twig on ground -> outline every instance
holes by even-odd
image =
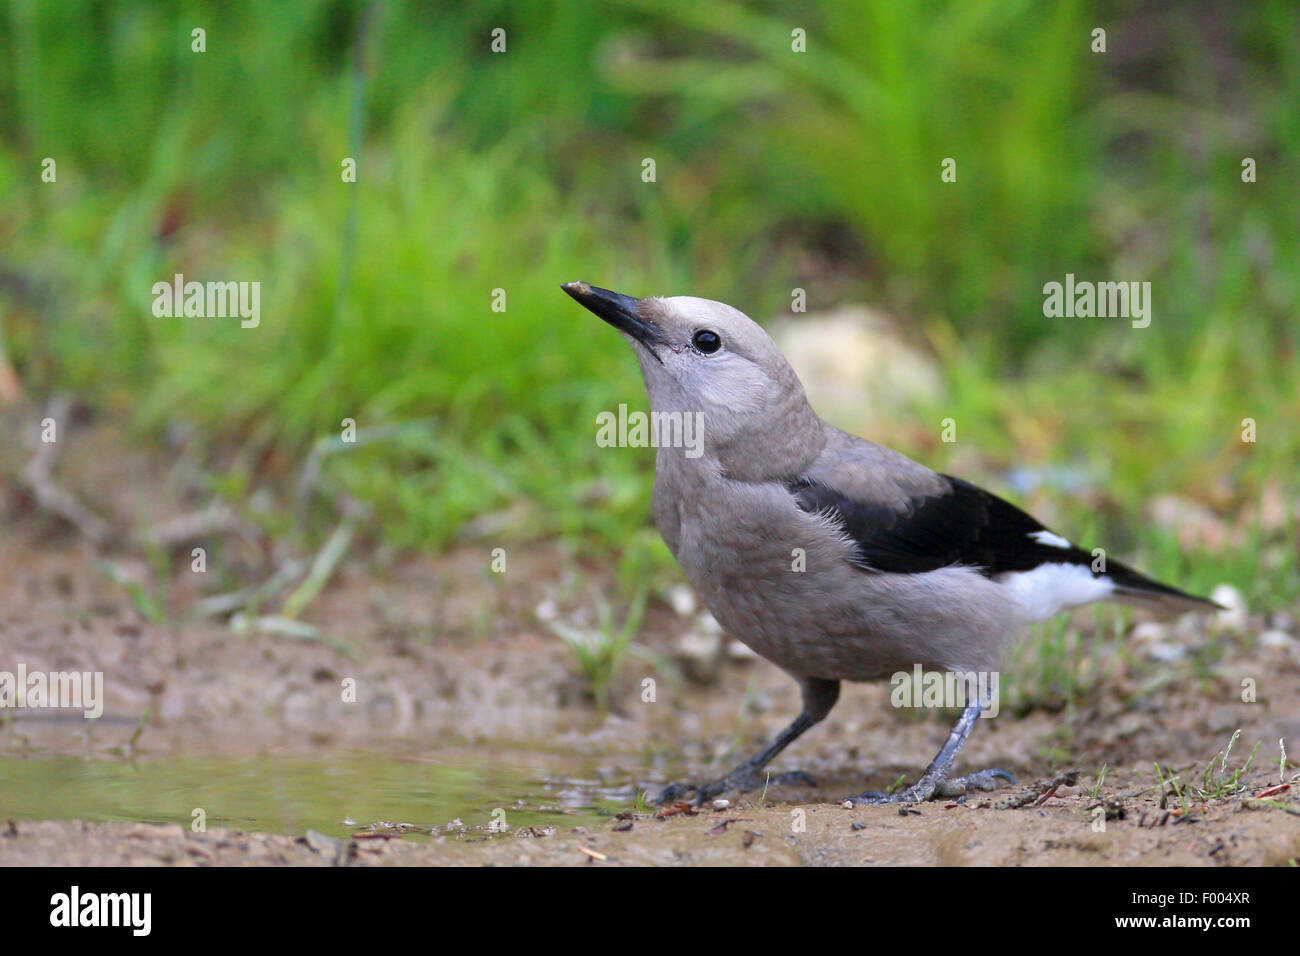
[[[101,546],[108,541],[112,530],[108,522],[90,511],[70,492],[58,486],[54,481],[53,472],[59,451],[59,442],[42,442],[38,444],[35,454],[26,467],[24,477],[39,507],[66,520],[94,545]],[[71,402],[67,395],[55,395],[48,403],[43,417],[51,419],[66,432]]]
[[[306,642],[318,642],[355,659],[359,659],[360,653],[357,647],[346,640],[332,636],[312,625],[279,615],[273,615],[250,617],[242,613],[237,613],[231,617],[230,626],[235,633],[243,635],[256,633],[283,636]]]
[[[202,510],[181,515],[148,526],[134,533],[133,540],[136,545],[166,548],[214,535],[236,533],[255,539],[260,538],[261,532],[246,521],[224,501],[216,500]]]
[[[200,600],[194,607],[196,613],[202,616],[218,616],[245,609],[259,607],[305,572],[307,566],[305,560],[289,560],[280,566],[272,576],[262,583]]]
[[[317,595],[332,575],[345,554],[354,534],[358,511],[348,507],[335,530],[317,554],[305,579],[285,600],[282,611],[287,618],[295,618]]]
[[[1006,799],[995,804],[995,809],[1017,809],[1031,804],[1040,805],[1053,795],[1062,786],[1073,786],[1077,780],[1079,771],[1076,769],[1060,773],[1045,783],[1033,785],[1017,795]]]
[[[1263,799],[1256,797],[1241,797],[1241,804],[1243,808],[1252,810],[1267,809],[1275,809],[1280,810],[1291,815],[1300,816],[1300,809],[1272,799]]]

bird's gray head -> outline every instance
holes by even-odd
[[[800,380],[766,332],[743,313],[724,303],[689,296],[635,298],[574,281],[561,286],[571,297],[626,335],[637,355],[653,411],[703,415],[705,460],[714,459],[732,478],[758,480],[792,477],[819,453],[824,442],[821,423],[808,404]]]

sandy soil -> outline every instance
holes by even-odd
[[[0,766],[34,752],[112,758],[148,707],[152,716],[137,745],[141,760],[194,752],[321,756],[346,748],[472,748],[481,755],[540,746],[572,753],[628,787],[712,778],[788,722],[798,705],[793,682],[765,662],[727,658],[713,683],[660,681],[656,703],[641,703],[640,680],[657,672],[641,659],[630,659],[611,689],[612,714],[599,714],[574,672],[571,653],[536,617],[540,605],[577,620],[590,611],[587,587],[608,580],[600,568],[551,544],[511,549],[508,574],[489,573],[488,547],[471,542],[437,559],[405,556],[377,559],[360,546],[302,618],[355,648],[270,636],[236,636],[222,620],[187,618],[185,610],[222,582],[188,572],[190,541],[176,547],[162,570],[127,545],[92,546],[63,522],[38,511],[19,476],[29,450],[12,443],[0,456],[0,670],[103,670],[107,704],[98,728],[21,713],[0,726]],[[958,769],[1001,766],[1016,774],[1023,786],[914,808],[840,806],[843,796],[915,777],[947,735],[945,722],[892,709],[884,686],[847,687],[836,711],[773,766],[812,772],[821,786],[731,797],[730,807],[661,817],[640,812],[575,829],[558,815],[554,825],[492,833],[484,820],[434,826],[434,835],[362,832],[353,839],[125,823],[6,819],[0,789],[0,864],[583,864],[1283,865],[1300,857],[1299,785],[1251,804],[1250,798],[1279,783],[1278,738],[1300,742],[1300,655],[1295,644],[1258,642],[1270,622],[1258,614],[1236,635],[1187,628],[1163,637],[1190,652],[1154,667],[1135,643],[1131,660],[1110,661],[1105,682],[1073,712],[1032,711],[979,723]],[[195,500],[167,490],[170,463],[157,454],[126,450],[111,434],[88,426],[60,466],[61,478],[116,529],[135,528],[194,509]],[[1152,762],[1196,776],[1240,727],[1235,759],[1262,743],[1243,792],[1184,805],[1156,790]],[[638,639],[670,657],[692,622],[656,600]],[[166,575],[168,618],[153,622],[101,566],[105,560],[149,587]],[[240,583],[259,579],[257,547],[228,545],[221,553]],[[340,703],[339,681],[357,679],[359,702]],[[1257,681],[1258,701],[1241,702],[1241,679]],[[1094,800],[1095,773],[1103,763],[1110,769]],[[1081,771],[1075,784],[1052,782],[1069,769]],[[1213,639],[1222,653],[1196,653]]]

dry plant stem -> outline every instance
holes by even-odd
[[[214,535],[237,533],[254,540],[260,538],[260,532],[240,517],[236,511],[224,502],[219,500],[211,503],[203,510],[189,513],[149,525],[133,535],[133,542],[138,545],[167,548]]]
[[[58,516],[69,522],[95,546],[104,546],[113,532],[108,522],[91,512],[70,492],[55,483],[53,473],[59,450],[58,440],[51,442],[40,442],[33,457],[25,469],[25,479],[41,509]],[[66,432],[71,400],[65,395],[55,395],[48,403],[43,417],[51,419]]]

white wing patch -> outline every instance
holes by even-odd
[[[998,581],[1009,590],[1023,608],[1027,620],[1034,621],[1043,620],[1065,609],[1109,598],[1114,592],[1114,584],[1106,577],[1094,577],[1086,565],[1059,563],[1047,563],[1026,572],[1014,572],[1001,575]]]
[[[1042,544],[1067,549],[1072,547],[1072,544],[1066,539],[1049,531],[1044,529],[1030,534],[1029,536]]]

